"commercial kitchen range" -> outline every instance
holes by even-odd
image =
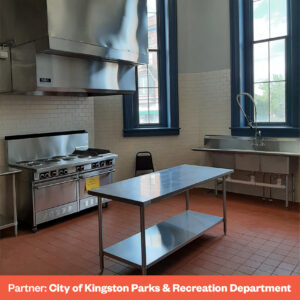
[[[73,131],[71,132],[64,132],[15,136],[9,136],[5,137],[7,145],[8,162],[10,166],[13,166],[23,171],[16,178],[17,196],[18,218],[19,222],[31,226],[33,232],[36,232],[38,225],[58,218],[78,212],[98,205],[98,198],[87,194],[88,188],[88,184],[92,187],[97,187],[112,183],[115,161],[118,156],[112,153],[108,150],[89,148],[88,133],[84,131]],[[110,200],[102,198],[102,202],[105,207]]]

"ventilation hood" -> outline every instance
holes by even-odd
[[[121,94],[130,93],[136,91],[135,65],[148,63],[147,6],[145,0],[0,0],[0,92],[5,93],[43,95],[84,95],[91,96],[107,94]]]

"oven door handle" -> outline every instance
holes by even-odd
[[[96,176],[93,176],[85,177],[81,175],[80,177],[79,175],[79,179],[86,179],[92,177],[96,177],[97,176],[109,174],[115,172],[115,169],[114,169],[100,173],[94,175]]]
[[[76,182],[76,180],[79,180],[76,178],[71,179],[73,180],[65,181],[61,182],[47,185],[38,186],[34,186],[34,189],[41,189],[55,186],[69,183]]]

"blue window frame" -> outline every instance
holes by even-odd
[[[156,8],[157,9],[149,8],[148,16],[156,10],[157,27],[157,43],[153,46],[149,47],[149,55],[152,60],[154,56],[158,61],[157,74],[157,80],[150,80],[143,77],[145,73],[149,74],[150,66],[141,66],[136,68],[136,78],[137,92],[131,95],[123,95],[123,118],[124,124],[123,135],[126,137],[151,136],[174,135],[179,135],[178,89],[177,45],[177,13],[176,0],[156,0]],[[152,25],[148,17],[149,31],[151,31]],[[152,99],[148,96],[155,90],[155,94]],[[149,98],[153,105],[149,110]],[[148,0],[152,5],[155,0]],[[148,110],[144,107],[147,106],[146,100],[148,103]],[[146,118],[143,113],[148,114]]]
[[[299,55],[300,51],[299,40],[300,42],[300,26],[299,22],[300,8],[300,0],[286,0],[287,12],[287,32],[272,38],[271,33],[267,38],[263,37],[259,38],[255,38],[254,8],[260,1],[273,4],[278,0],[230,0],[230,5],[231,47],[231,92],[232,96],[231,115],[231,134],[237,136],[250,136],[255,133],[248,127],[244,118],[235,100],[237,94],[247,92],[255,96],[255,88],[257,75],[255,73],[255,47],[265,45],[269,61],[270,53],[270,45],[273,43],[283,43],[285,55],[285,69],[284,80],[280,80],[280,84],[284,85],[284,96],[285,100],[281,117],[273,119],[267,115],[264,117],[260,116],[257,120],[257,126],[261,131],[263,136],[278,137],[300,137],[300,98],[299,93],[300,77],[299,73],[300,63]],[[253,120],[253,107],[249,101],[242,99],[242,106],[248,116]],[[261,80],[266,86],[266,91],[269,91],[268,97],[270,106],[270,87],[273,83],[270,77],[270,60],[269,63],[269,77],[265,81]],[[258,97],[255,97],[257,107],[259,107]],[[262,35],[262,29],[258,33]]]

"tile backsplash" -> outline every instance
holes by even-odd
[[[14,135],[60,131],[81,130],[83,129],[89,132],[90,141],[90,145],[94,146],[94,102],[93,98],[63,97],[48,97],[28,96],[0,95],[0,164],[5,163],[5,151],[3,138],[8,135]]]

